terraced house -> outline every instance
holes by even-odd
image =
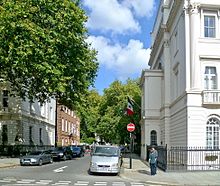
[[[54,98],[49,101],[42,105],[37,101],[32,103],[28,101],[29,100],[24,101],[18,97],[10,96],[10,89],[7,83],[1,81],[0,88],[0,145],[17,145],[15,144],[24,145],[39,145],[43,146],[47,145],[52,146],[50,145],[55,145],[55,118],[56,102]]]
[[[57,104],[57,113],[56,136],[56,145],[59,146],[78,145],[80,144],[80,118],[76,115],[75,111],[74,111],[63,105],[59,104]]]
[[[219,169],[220,159],[220,154],[219,150],[220,144],[220,75],[220,0],[162,0],[160,4],[151,36],[152,38],[151,54],[149,62],[150,69],[143,70],[141,79],[142,97],[142,118],[141,122],[142,130],[142,145],[141,156],[144,160],[147,155],[147,146],[154,145],[165,147],[166,155],[159,151],[164,158],[160,163],[167,169],[172,164],[181,169],[192,170],[204,170]]]

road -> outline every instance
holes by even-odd
[[[52,164],[48,164],[41,166],[20,166],[12,168],[5,168],[0,170],[0,186],[10,186],[21,185],[25,186],[38,185],[66,185],[85,186],[89,185],[100,186],[114,185],[115,186],[138,186],[145,185],[141,183],[130,182],[124,179],[119,176],[98,174],[99,175],[90,175],[88,172],[89,166],[89,162],[90,156],[86,156],[81,158],[76,158],[72,160],[56,162]]]

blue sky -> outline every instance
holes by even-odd
[[[149,59],[151,43],[150,33],[152,30],[158,6],[159,0],[100,0],[102,1],[94,0],[83,0],[83,6],[88,16],[88,20],[86,27],[88,28],[89,34],[88,42],[92,44],[92,47],[98,51],[98,56],[99,68],[98,75],[95,82],[95,87],[101,95],[105,88],[108,88],[113,81],[118,80],[124,82],[129,78],[133,79],[139,77],[140,77],[142,69],[148,68],[147,64]]]

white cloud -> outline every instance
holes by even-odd
[[[124,0],[123,3],[126,6],[130,8],[134,11],[135,15],[137,15],[139,17],[151,17],[153,13],[154,9],[154,1],[156,0]]]
[[[138,40],[129,40],[129,43],[125,46],[120,45],[119,43],[113,44],[107,38],[100,36],[96,37],[91,35],[88,39],[88,43],[92,43],[92,47],[95,48],[98,52],[98,60],[101,66],[103,66],[116,72],[120,80],[124,80],[133,75],[141,74],[142,69],[144,69],[148,68],[148,62],[150,55],[150,49],[144,49],[143,47],[143,43],[142,43]]]
[[[89,18],[87,23],[87,27],[94,30],[99,30],[104,32],[109,31],[116,33],[123,34],[127,32],[139,32],[140,30],[140,26],[137,20],[136,21],[129,6],[125,6],[124,4],[120,4],[117,0],[104,0],[100,1],[90,0],[84,0],[84,6],[88,8],[90,11]]]

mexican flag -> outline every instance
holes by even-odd
[[[133,107],[134,103],[128,96],[128,101],[126,111],[127,115],[133,115],[134,114]]]

